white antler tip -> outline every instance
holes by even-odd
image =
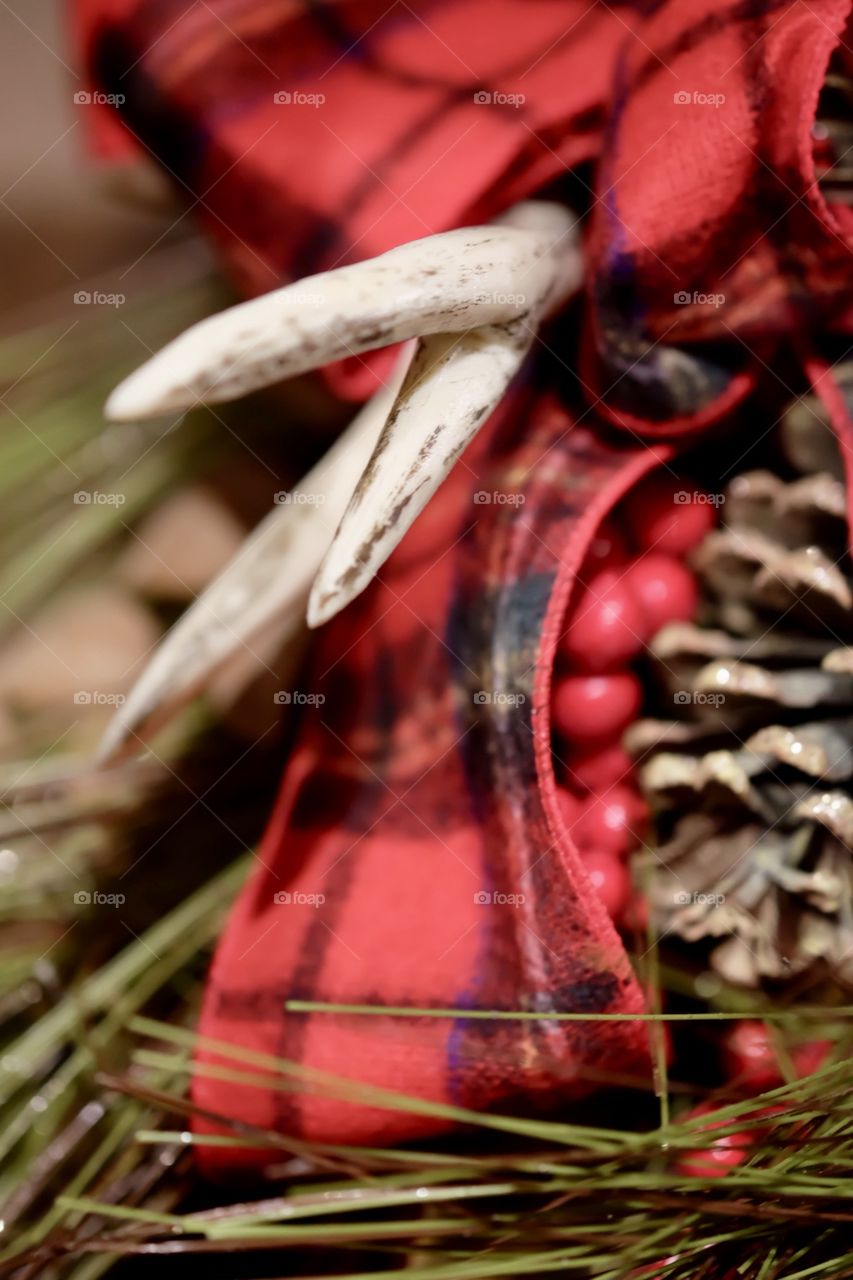
[[[315,582],[308,600],[306,611],[306,619],[308,627],[313,630],[323,626],[345,607],[349,601],[348,597],[332,590],[328,590],[323,582],[318,578]]]
[[[151,396],[150,379],[138,377],[138,371],[127,378],[114,389],[108,398],[104,407],[105,416],[109,421],[120,422],[135,421],[156,415],[164,411],[158,404],[156,398]]]
[[[97,766],[102,767],[116,764],[139,749],[139,739],[133,736],[132,729],[121,714],[117,714],[108,725],[96,749],[95,758]]]

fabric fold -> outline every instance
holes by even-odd
[[[470,451],[362,598],[321,632],[305,695],[310,701],[256,871],[233,912],[215,958],[200,1025],[201,1033],[420,1097],[478,1110],[576,1097],[615,1076],[648,1079],[648,1031],[643,1023],[521,1022],[284,1013],[286,999],[425,1008],[639,1013],[644,1003],[621,942],[589,881],[559,814],[552,771],[547,691],[565,602],[594,529],[623,492],[667,453],[605,443],[553,401],[538,398],[487,428],[491,439]],[[231,1088],[199,1073],[193,1092],[199,1106],[319,1141],[388,1142],[435,1131],[434,1120],[312,1096]],[[233,1153],[201,1148],[207,1170],[230,1167]]]

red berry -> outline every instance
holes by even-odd
[[[617,738],[636,717],[642,699],[640,683],[634,674],[627,672],[605,675],[568,675],[557,681],[552,698],[552,713],[555,726],[562,735],[576,742],[585,744],[600,743]]]
[[[633,761],[621,745],[610,744],[599,749],[573,755],[569,759],[567,767],[567,779],[570,785],[594,793],[599,793],[616,783],[630,779],[633,773]]]
[[[628,548],[623,534],[616,529],[608,520],[599,526],[586,551],[583,572],[583,577],[606,568],[613,568],[626,561],[629,555]]]
[[[757,1091],[769,1088],[781,1082],[782,1077],[777,1059],[766,1027],[761,1021],[744,1020],[737,1023],[723,1038],[723,1063],[728,1078],[745,1081]]]
[[[832,1043],[826,1040],[808,1042],[797,1046],[791,1052],[792,1060],[798,1077],[802,1078],[812,1074],[822,1066],[832,1049]]]
[[[764,1024],[758,1021],[744,1020],[736,1025],[726,1036],[723,1043],[723,1060],[728,1076],[745,1081],[758,1092],[779,1085],[784,1078],[769,1034]],[[798,1079],[813,1074],[823,1063],[832,1047],[830,1041],[813,1041],[794,1046],[790,1052],[791,1061]]]
[[[561,650],[575,665],[586,671],[602,671],[627,664],[640,652],[649,633],[646,618],[635,596],[618,570],[608,569],[597,573],[582,592],[572,612],[568,627],[561,643]]]
[[[666,624],[678,621],[687,622],[695,616],[698,600],[698,591],[694,577],[684,565],[670,555],[650,552],[635,561],[625,575],[625,584],[636,600],[644,621],[644,632],[652,637]]]
[[[626,866],[613,854],[603,849],[590,849],[582,851],[582,860],[593,886],[611,918],[618,919],[622,914],[628,902],[630,894],[630,880]]]
[[[625,856],[642,843],[648,812],[645,803],[633,789],[623,784],[618,784],[591,798],[578,818],[574,833],[580,847],[598,848],[619,856]]]
[[[664,471],[651,475],[626,497],[624,504],[625,520],[635,542],[640,548],[682,555],[698,544],[716,523],[714,509],[707,496],[691,481]]]
[[[709,1146],[683,1153],[677,1161],[678,1172],[688,1176],[703,1178],[711,1178],[723,1176],[745,1160],[756,1135],[755,1129],[742,1132],[731,1132],[713,1140]],[[690,1111],[688,1119],[714,1111],[715,1107],[710,1104],[701,1104]],[[731,1122],[727,1120],[719,1120],[700,1127],[706,1131],[728,1126]]]

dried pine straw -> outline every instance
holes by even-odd
[[[23,759],[0,770],[0,873],[0,1193],[6,1230],[0,1276],[16,1280],[189,1275],[250,1280],[264,1276],[417,1276],[429,1280],[566,1274],[603,1280],[774,1280],[853,1275],[853,1073],[850,1013],[838,989],[818,984],[774,998],[731,990],[676,950],[637,938],[637,967],[650,993],[649,1031],[656,1061],[656,1090],[644,1081],[612,1081],[602,1097],[554,1117],[481,1115],[363,1086],[271,1056],[217,1044],[218,1062],[203,1068],[241,1087],[313,1092],[460,1121],[466,1130],[442,1141],[391,1150],[312,1144],[225,1121],[223,1136],[193,1139],[187,1085],[205,967],[229,906],[251,863],[248,849],[260,830],[275,768],[239,770],[239,749],[202,715],[190,713],[163,746],[164,768],[149,758],[96,777],[86,758],[66,758],[58,723],[40,724],[23,739]],[[0,347],[0,369],[10,409],[0,440],[0,531],[10,549],[0,575],[1,627],[11,632],[60,584],[106,571],[126,524],[196,470],[209,448],[237,448],[203,415],[151,443],[147,465],[132,468],[125,507],[91,507],[64,537],[69,508],[55,497],[87,485],[108,490],[141,450],[138,436],[105,440],[98,410],[102,394],[139,355],[95,315],[48,356],[49,332]],[[744,1016],[766,1019],[785,1069],[792,1046],[809,1039],[830,1039],[834,1049],[817,1073],[752,1097],[735,1083],[722,1090],[715,1059],[720,1034]],[[266,1149],[276,1178],[258,1189],[202,1187],[193,1172],[192,1147],[201,1142]],[[128,321],[149,334],[152,348],[212,304],[197,281],[168,296],[149,298]],[[742,1131],[756,1135],[747,1158],[720,1178],[688,1177],[676,1167],[680,1156]],[[200,805],[175,805],[185,781],[200,795],[223,774],[214,802],[231,836]],[[116,916],[74,901],[75,893],[126,892],[129,908]],[[530,1017],[526,1014],[398,1009],[396,1016]],[[662,1033],[668,1022],[676,1040],[675,1070],[669,1077]],[[716,1108],[699,1119],[686,1115],[701,1100]],[[377,1010],[357,1006],[347,1014],[371,1018]],[[24,517],[18,493],[33,497]]]

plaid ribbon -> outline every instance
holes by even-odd
[[[549,683],[568,592],[598,521],[628,487],[667,453],[607,443],[534,391],[534,399],[507,409],[452,473],[432,511],[414,525],[371,589],[318,637],[305,689],[320,705],[304,722],[254,874],[221,940],[207,989],[201,1028],[208,1035],[413,1095],[478,1109],[521,1095],[549,1101],[586,1092],[596,1080],[648,1076],[648,1035],[644,1024],[525,1023],[281,1013],[286,999],[426,1008],[631,1012],[643,1007],[624,949],[594,892],[559,816],[550,756]],[[436,1120],[298,1093],[273,1093],[260,1088],[240,1092],[240,1118],[318,1139],[383,1143],[434,1131]],[[203,1071],[218,1055],[204,1052],[194,1086],[195,1101],[212,1112],[225,1109],[222,1084]],[[210,1147],[202,1157],[210,1170],[221,1167],[224,1152]],[[472,489],[503,501],[472,504]]]
[[[644,434],[673,434],[721,421],[752,389],[779,343],[826,327],[849,331],[853,216],[847,205],[827,203],[816,181],[812,126],[830,58],[840,45],[851,10],[850,0],[764,0],[760,3],[699,4],[676,0],[651,5],[639,39],[625,42],[615,65],[611,123],[599,168],[591,243],[590,304],[582,374],[610,420]]]
[[[123,96],[127,136],[156,155],[188,197],[241,289],[251,293],[463,223],[482,221],[521,197],[545,191],[589,206],[589,272],[576,379],[588,408],[551,399],[552,374],[541,361],[459,465],[367,593],[319,636],[305,684],[322,702],[306,714],[254,875],[233,912],[213,965],[200,1026],[204,1034],[407,1093],[474,1108],[576,1095],[605,1078],[648,1070],[641,1025],[283,1015],[286,998],[395,1006],[635,1012],[642,1003],[622,946],[590,886],[557,811],[550,757],[548,684],[565,608],[594,526],[638,477],[670,455],[663,442],[721,424],[751,391],[779,346],[825,330],[850,331],[850,210],[827,204],[816,186],[811,132],[821,85],[850,18],[851,0],[662,0],[609,4],[570,0],[357,0],[336,4],[291,0],[87,0],[80,34],[98,85]],[[208,1049],[199,1055],[194,1097],[205,1110],[325,1140],[387,1141],[436,1129],[436,1120],[329,1098],[222,1084]],[[328,376],[346,395],[365,396],[382,367],[382,356],[338,365]],[[213,1174],[263,1157],[207,1148],[201,1158]],[[833,422],[849,446],[849,417],[836,404]],[[475,491],[502,492],[504,502],[476,505]]]

